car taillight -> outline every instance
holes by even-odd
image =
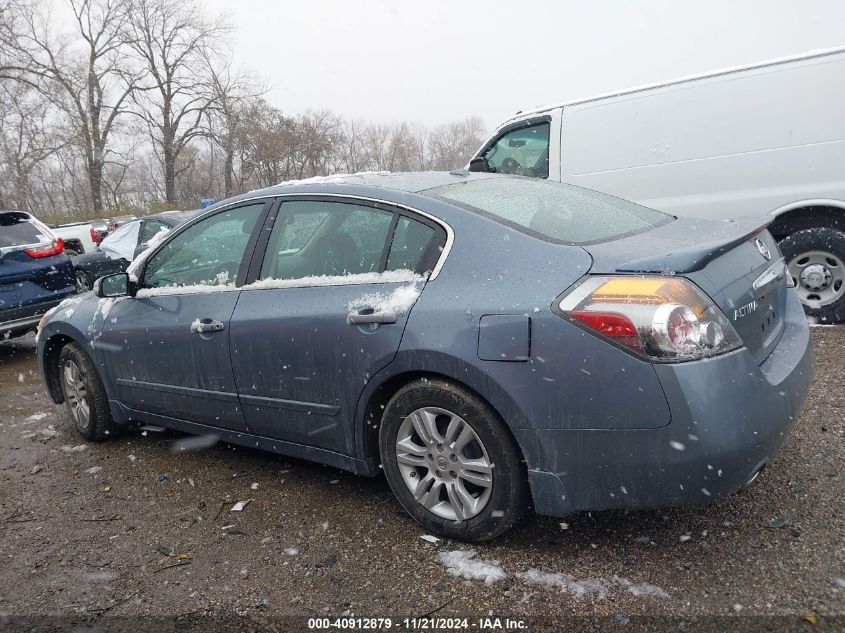
[[[23,250],[23,252],[33,258],[42,258],[57,255],[63,252],[64,248],[64,243],[62,238],[56,238],[54,241],[47,245]]]
[[[562,299],[558,306],[564,316],[638,355],[653,361],[664,362],[691,360],[717,355],[740,347],[742,343],[734,329],[715,304],[692,284],[680,278],[661,276],[589,276]]]
[[[90,235],[92,242],[97,243],[98,243],[99,236],[99,232],[93,227],[91,227],[90,230]]]

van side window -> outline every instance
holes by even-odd
[[[488,162],[489,171],[493,173],[501,173],[543,178],[549,178],[549,147],[550,125],[549,121],[540,123],[508,131],[497,139],[482,155]]]

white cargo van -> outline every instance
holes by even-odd
[[[556,180],[598,190],[676,215],[725,220],[758,213],[775,216],[770,229],[777,239],[807,313],[827,322],[845,320],[845,52],[844,48],[821,51],[543,107],[520,113],[501,125],[470,162],[470,170],[510,173]]]

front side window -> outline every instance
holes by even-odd
[[[261,279],[296,279],[313,276],[334,276],[380,272],[382,257],[394,216],[392,212],[353,204],[317,201],[291,201],[283,203],[271,234],[261,272]]]
[[[153,288],[173,286],[216,285],[234,284],[251,235],[264,207],[264,202],[254,204],[218,213],[191,226],[168,242],[147,261],[143,279],[143,288]]]
[[[139,242],[141,244],[145,244],[151,240],[156,235],[163,229],[168,230],[171,228],[162,222],[154,220],[145,220],[140,233]]]
[[[508,131],[498,138],[482,155],[487,161],[489,171],[493,173],[502,173],[544,178],[549,178],[549,152],[550,122],[543,122]]]

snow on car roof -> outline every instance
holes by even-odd
[[[268,189],[268,192],[279,193],[287,190],[291,187],[307,187],[311,185],[317,185],[323,188],[327,185],[358,185],[393,189],[413,193],[461,181],[491,177],[488,173],[475,173],[464,170],[454,170],[452,171],[427,171],[407,172],[367,171],[350,174],[340,174],[329,176],[286,181]]]

